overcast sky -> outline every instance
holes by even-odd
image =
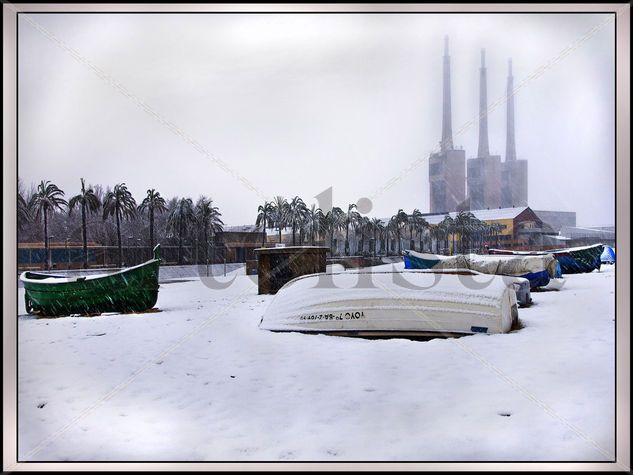
[[[388,217],[399,209],[429,211],[428,155],[438,147],[441,131],[443,36],[450,35],[454,141],[471,158],[477,153],[478,121],[458,135],[462,126],[477,117],[480,49],[485,47],[488,70],[488,99],[491,104],[505,96],[508,58],[512,57],[515,86],[527,81],[515,96],[517,158],[529,160],[529,205],[534,209],[576,211],[578,225],[614,224],[614,126],[614,25],[606,15],[582,14],[447,14],[308,14],[300,15],[216,14],[128,14],[30,14],[41,30],[19,15],[19,175],[27,185],[49,179],[71,195],[79,191],[79,177],[105,186],[125,182],[139,201],[150,186],[166,197],[211,195],[228,225],[252,223],[263,197],[301,195],[309,205],[314,197],[332,185],[334,204],[342,207],[363,197],[373,197],[371,216]],[[505,102],[489,114],[490,151],[505,156]],[[231,169],[225,170],[138,105],[140,100]],[[66,49],[70,48],[136,97],[133,101]],[[577,46],[557,63],[548,63],[570,46]],[[378,193],[384,185],[410,167],[406,175]],[[528,79],[537,69],[550,64],[539,78]],[[593,27],[603,24],[597,32],[585,37]],[[259,194],[245,186],[244,181],[253,184]]]

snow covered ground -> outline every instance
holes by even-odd
[[[24,314],[23,289],[19,289],[18,342],[18,460],[23,461],[601,461],[614,460],[615,266],[603,266],[601,272],[568,276],[562,291],[533,293],[534,305],[518,313],[524,327],[514,333],[421,341],[402,339],[375,340],[293,333],[273,333],[258,329],[260,318],[274,296],[259,296],[253,279],[239,270],[220,280],[236,279],[223,290],[212,289],[202,281],[186,279],[161,285],[156,313],[39,319]]]

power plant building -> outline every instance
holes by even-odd
[[[514,98],[512,68],[512,63],[509,59],[508,70],[507,93],[507,122],[506,153],[505,162],[502,163],[501,174],[501,181],[502,185],[501,194],[501,207],[527,206],[528,202],[528,164],[527,160],[517,160],[515,138],[514,105]]]
[[[485,50],[481,51],[480,84],[479,123],[479,141],[477,158],[467,159],[467,186],[469,202],[469,208],[475,210],[497,208],[501,207],[501,157],[497,155],[490,155],[489,149],[488,132],[487,82],[485,60]]]
[[[528,206],[528,160],[518,160],[516,152],[514,108],[514,91],[511,59],[509,63],[507,86],[507,120],[505,161],[501,161],[501,155],[490,155],[488,131],[487,70],[485,60],[485,49],[481,53],[479,108],[479,139],[477,157],[466,160],[464,149],[454,147],[452,133],[451,88],[451,75],[448,37],[445,37],[443,62],[443,91],[442,138],[439,151],[431,154],[429,160],[429,173],[430,213],[448,213],[457,211],[487,209],[521,207]]]
[[[429,161],[430,207],[431,213],[442,213],[454,211],[465,199],[465,151],[454,147],[452,138],[451,107],[450,60],[448,49],[448,37],[445,37],[443,68],[443,104],[442,137],[439,152],[431,154]]]

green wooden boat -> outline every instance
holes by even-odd
[[[25,289],[25,305],[28,313],[44,316],[59,316],[75,314],[96,314],[104,312],[138,312],[147,310],[153,307],[157,300],[159,284],[158,283],[160,256],[160,244],[153,249],[153,259],[142,264],[109,274],[69,277],[30,272],[24,272],[20,277]]]

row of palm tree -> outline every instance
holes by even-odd
[[[81,188],[78,194],[71,197],[69,201],[64,200],[65,192],[49,181],[41,181],[28,200],[22,192],[18,190],[18,226],[21,230],[29,223],[42,221],[46,260],[45,267],[49,269],[49,219],[53,213],[63,213],[66,207],[69,218],[75,209],[81,209],[81,223],[83,247],[83,267],[88,268],[87,223],[88,218],[102,210],[102,220],[111,219],[115,221],[118,252],[118,266],[122,267],[122,248],[121,227],[124,220],[132,220],[147,215],[149,222],[149,244],[152,249],[155,244],[155,219],[157,214],[167,213],[166,226],[168,232],[178,239],[178,263],[182,264],[182,249],[185,236],[193,236],[198,243],[200,236],[204,243],[209,243],[209,233],[212,239],[223,230],[220,210],[214,206],[211,199],[202,195],[194,205],[191,198],[174,198],[169,205],[156,189],[148,189],[146,196],[139,205],[124,182],[117,184],[101,198],[91,186],[86,186],[85,180],[81,177]],[[208,246],[205,246],[205,259],[209,259]]]
[[[363,254],[367,236],[374,256],[378,251],[378,243],[381,242],[381,252],[390,253],[390,242],[397,245],[397,253],[402,255],[402,242],[408,233],[410,249],[433,252],[432,243],[436,244],[435,252],[440,253],[440,243],[444,252],[450,248],[454,252],[469,252],[473,249],[482,249],[493,237],[497,240],[502,227],[497,223],[489,224],[478,219],[470,212],[460,212],[453,218],[448,214],[440,223],[433,225],[428,223],[418,208],[414,209],[410,214],[400,209],[389,219],[370,218],[359,213],[355,204],[349,204],[346,211],[338,207],[334,207],[326,213],[314,205],[309,208],[301,198],[296,196],[289,201],[280,195],[258,207],[256,226],[263,230],[278,230],[278,242],[282,243],[282,229],[291,228],[292,244],[297,245],[296,237],[298,233],[300,244],[309,243],[313,245],[321,238],[329,238],[330,252],[334,255],[335,235],[343,231],[345,238],[344,255],[349,256],[351,252],[350,234],[356,238],[356,249]],[[266,240],[265,233],[261,241],[264,247]],[[449,248],[449,239],[453,241]]]

